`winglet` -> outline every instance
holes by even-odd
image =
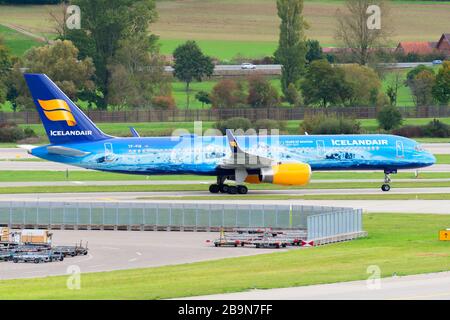
[[[132,137],[140,137],[139,133],[138,133],[134,127],[129,127],[130,130],[132,135],[134,136]]]

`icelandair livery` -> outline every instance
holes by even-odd
[[[398,136],[381,134],[367,135],[292,135],[236,136],[228,129],[225,136],[203,136],[189,135],[174,137],[140,137],[134,128],[130,128],[133,137],[114,137],[103,133],[45,74],[24,74],[25,78],[51,144],[39,147],[25,146],[32,155],[48,160],[95,170],[122,173],[147,175],[178,174],[213,175],[217,177],[217,183],[210,185],[209,192],[214,193],[246,194],[248,190],[244,183],[271,183],[281,185],[305,185],[309,183],[312,171],[321,170],[384,170],[385,178],[382,190],[389,191],[390,174],[396,173],[400,169],[411,169],[429,166],[435,163],[435,157],[413,140]],[[236,182],[230,185],[226,184],[226,180]]]

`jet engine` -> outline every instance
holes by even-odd
[[[261,168],[259,176],[253,175],[249,175],[245,181],[249,183],[270,183],[280,185],[296,185],[300,186],[308,184],[310,180],[311,174],[311,169],[309,165],[305,163],[282,163],[269,167]]]

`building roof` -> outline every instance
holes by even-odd
[[[406,54],[410,53],[425,54],[432,53],[433,49],[435,48],[435,44],[431,42],[411,42],[405,41],[399,43],[396,50],[401,50]]]

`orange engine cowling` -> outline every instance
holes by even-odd
[[[311,169],[309,165],[304,163],[283,163],[267,168],[262,168],[260,176],[248,176],[245,182],[254,183],[261,183],[259,182],[271,183],[281,185],[305,185],[309,183],[311,175]]]

